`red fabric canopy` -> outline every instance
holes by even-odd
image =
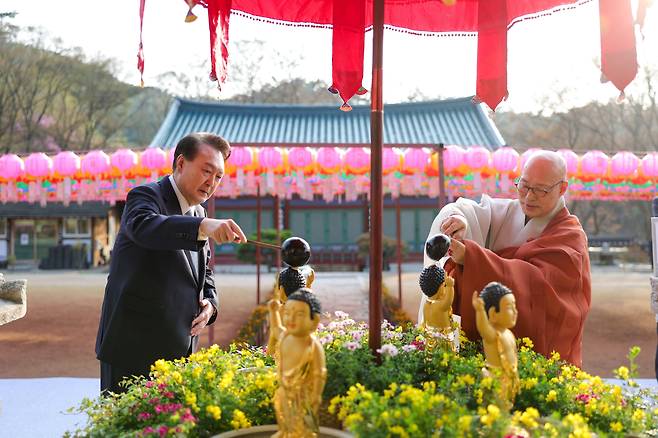
[[[329,90],[339,94],[345,103],[356,93],[365,92],[362,87],[365,31],[372,26],[373,0],[184,0],[191,7],[198,4],[208,8],[211,46],[211,79],[223,82],[226,77],[228,34],[230,12],[270,21],[301,26],[329,27],[333,29],[332,70],[332,85]],[[445,32],[478,33],[477,98],[486,103],[493,109],[507,96],[507,29],[520,20],[531,18],[562,8],[570,8],[592,0],[458,0],[452,5],[453,1],[423,0],[385,0],[385,26],[415,33],[440,33]],[[604,76],[622,91],[635,76],[637,69],[633,23],[629,0],[600,0],[602,55],[602,69]],[[221,59],[218,65],[214,54],[219,43]],[[140,20],[143,16],[143,0],[141,0]],[[143,73],[143,56],[138,67]]]

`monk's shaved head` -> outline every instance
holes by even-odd
[[[523,170],[523,174],[539,172],[550,175],[551,179],[567,181],[567,165],[565,160],[559,153],[551,151],[546,151],[542,150],[532,154],[525,164]]]
[[[531,155],[525,164],[517,186],[520,205],[527,218],[543,217],[551,213],[558,204],[562,195],[566,193],[568,187],[566,162],[560,154],[550,151],[538,151]]]

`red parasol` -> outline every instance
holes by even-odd
[[[381,346],[382,225],[383,209],[382,180],[383,114],[382,86],[383,82],[383,31],[385,27],[417,34],[446,33],[476,33],[478,38],[476,98],[494,109],[507,95],[507,30],[517,22],[545,15],[557,10],[570,8],[593,0],[237,0],[185,0],[189,7],[186,21],[193,21],[192,8],[198,4],[208,9],[211,53],[211,79],[221,83],[225,80],[228,57],[229,23],[231,14],[243,15],[257,20],[302,27],[324,27],[332,29],[332,85],[329,90],[340,95],[343,101],[341,109],[350,110],[349,100],[354,94],[366,92],[362,86],[365,30],[373,29],[373,46],[371,124],[370,263],[369,344],[374,352]],[[600,0],[602,79],[611,82],[622,92],[635,76],[637,69],[634,28],[630,0]],[[640,25],[649,0],[641,0],[638,19]],[[138,56],[138,69],[143,73],[144,63],[140,32],[140,50]],[[143,20],[145,0],[140,0],[140,30]],[[218,65],[215,53],[219,45],[221,59]]]

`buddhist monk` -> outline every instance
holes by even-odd
[[[474,290],[482,290],[489,282],[496,281],[504,284],[514,291],[518,313],[518,321],[513,331],[517,338],[528,337],[533,341],[535,350],[547,356],[556,351],[566,360],[578,366],[582,366],[582,337],[584,324],[591,303],[591,282],[587,238],[577,217],[571,215],[565,205],[564,196],[568,187],[565,161],[558,153],[540,150],[529,158],[515,183],[519,199],[493,199],[483,194],[480,204],[463,198],[444,207],[433,222],[429,236],[442,232],[451,237],[449,253],[444,262],[445,273],[455,279],[455,297],[452,310],[462,318],[462,328],[471,340],[479,339],[471,299]],[[419,323],[423,320],[421,301]],[[433,262],[426,257],[426,266]]]

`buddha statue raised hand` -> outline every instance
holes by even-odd
[[[482,338],[486,363],[486,368],[482,370],[485,375],[500,379],[500,390],[498,400],[499,407],[509,411],[513,406],[515,397],[519,390],[520,386],[517,357],[516,340],[514,335],[510,329],[515,326],[518,314],[513,293],[510,289],[497,282],[491,282],[479,293],[475,291],[472,298],[472,302],[475,312],[477,330]]]
[[[279,382],[279,386],[274,395],[274,407],[279,429],[274,438],[316,438],[319,431],[319,421],[318,417],[322,394],[326,379],[326,371],[324,349],[314,333],[320,321],[320,302],[310,290],[303,288],[291,294],[282,308],[280,302],[273,300],[269,303],[272,331],[276,331],[279,341],[276,349],[275,360]]]

